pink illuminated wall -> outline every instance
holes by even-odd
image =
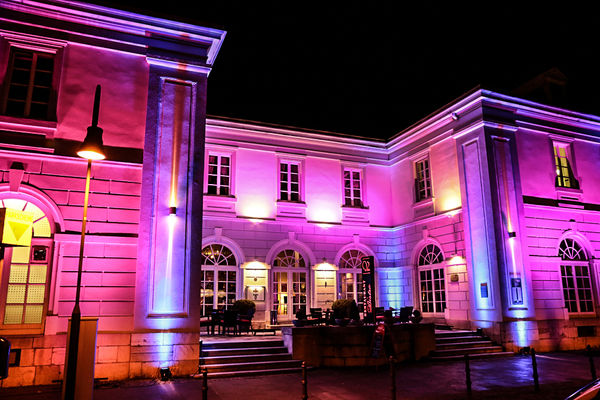
[[[143,149],[146,113],[146,97],[139,94],[145,92],[148,85],[148,64],[143,56],[133,55],[86,46],[73,44],[68,46],[64,53],[63,65],[57,111],[57,117],[59,123],[55,138],[81,141],[82,125],[91,121],[92,103],[90,99],[97,84],[102,85],[102,98],[99,117],[100,125],[104,130],[103,140],[105,145],[110,146]]]

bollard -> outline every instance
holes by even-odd
[[[391,355],[389,358],[390,369],[391,389],[390,388],[391,394],[391,398],[392,400],[396,400],[396,373],[394,359]]]
[[[597,376],[594,362],[590,345],[587,345],[586,348],[587,354],[588,354],[590,369],[592,380],[596,380],[597,378]]]
[[[538,374],[536,356],[535,349],[531,348],[532,365],[533,371],[534,387],[535,391],[539,391],[540,390],[539,385],[539,378]]]
[[[302,400],[307,400],[308,398],[307,385],[307,373],[306,364],[303,360],[302,365]]]
[[[207,368],[203,368],[202,373],[202,400],[208,400],[208,385]]]
[[[470,368],[469,355],[469,353],[465,354],[465,370],[466,380],[467,394],[470,396],[472,392],[471,372]]]

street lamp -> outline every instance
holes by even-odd
[[[65,388],[63,391],[65,400],[70,400],[75,399],[75,394],[79,341],[81,321],[80,302],[80,295],[82,275],[84,247],[87,218],[87,212],[92,161],[105,159],[102,137],[103,130],[97,126],[100,100],[101,86],[97,85],[95,95],[92,121],[92,125],[87,128],[87,136],[77,152],[78,156],[87,159],[87,168],[85,189],[83,214],[78,267],[75,303],[72,313],[70,332],[68,340],[68,346],[67,363],[65,373]]]

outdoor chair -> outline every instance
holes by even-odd
[[[323,313],[321,308],[310,308],[310,318],[309,320],[311,324],[316,325],[321,325],[323,321]]]
[[[398,319],[400,323],[405,323],[409,322],[409,318],[412,314],[413,308],[413,306],[407,306],[405,307],[401,307],[400,312]]]
[[[223,312],[219,310],[213,310],[209,316],[209,320],[207,324],[207,334],[215,335],[215,326],[217,329],[217,333],[220,334],[223,321]]]
[[[249,314],[242,314],[237,316],[237,325],[238,333],[240,334],[243,332],[251,333],[250,332],[252,324],[253,314],[251,313],[247,313]]]
[[[238,332],[238,327],[237,312],[236,312],[232,310],[225,310],[223,314],[223,320],[222,324],[223,330],[223,334],[224,334],[228,333],[231,328],[233,329],[233,333],[235,336]]]

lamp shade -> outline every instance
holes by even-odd
[[[91,126],[87,128],[87,133],[86,137],[84,141],[77,152],[78,156],[90,160],[101,160],[106,158],[104,151],[102,136],[103,130],[99,127],[95,126]]]

